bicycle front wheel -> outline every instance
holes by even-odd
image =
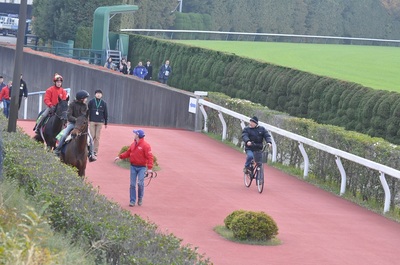
[[[258,165],[256,176],[256,183],[259,194],[260,193],[264,192],[263,191],[264,185],[264,172],[263,167],[261,164],[259,167]]]
[[[244,183],[246,187],[250,187],[250,186],[252,182],[251,173],[249,172],[245,173],[244,174]]]

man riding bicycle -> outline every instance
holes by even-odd
[[[255,116],[250,119],[249,126],[245,127],[242,132],[242,139],[245,144],[245,151],[247,156],[244,167],[244,173],[250,172],[250,165],[254,157],[254,152],[263,150],[263,140],[265,140],[269,148],[272,144],[272,140],[271,136],[267,130],[262,126],[258,126],[258,118]]]

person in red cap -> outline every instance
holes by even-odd
[[[258,118],[255,116],[250,119],[249,126],[245,127],[242,132],[242,139],[245,144],[246,159],[244,169],[244,173],[249,172],[250,168],[250,164],[254,157],[254,151],[261,151],[263,148],[263,144],[264,138],[267,143],[268,147],[270,147],[272,143],[272,139],[270,133],[262,126],[258,126]]]
[[[53,81],[54,85],[50,87],[46,90],[44,98],[44,102],[47,107],[45,111],[38,117],[36,124],[33,130],[37,133],[38,133],[41,126],[42,120],[43,122],[51,110],[53,113],[55,109],[55,107],[58,103],[59,98],[63,99],[61,100],[66,100],[68,96],[66,91],[62,88],[63,77],[60,75],[56,73],[53,78]]]
[[[141,206],[143,202],[144,190],[144,177],[146,172],[151,173],[153,166],[153,157],[150,145],[144,140],[145,134],[143,130],[139,129],[140,130],[133,130],[134,136],[134,141],[130,146],[128,150],[116,157],[114,161],[116,161],[119,159],[125,159],[129,157],[131,165],[130,168],[130,201],[129,206],[131,207],[135,206],[137,196],[138,198],[138,205]],[[138,193],[136,197],[136,183],[138,183]]]

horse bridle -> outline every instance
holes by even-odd
[[[88,134],[87,130],[86,132],[81,132],[83,131],[75,128],[71,131],[71,135],[72,135],[72,131],[77,130],[75,131],[79,131],[78,132],[75,137],[80,137],[80,136]]]
[[[55,110],[54,112],[57,117],[61,120],[64,120],[62,118],[63,114],[69,112],[67,110],[63,111],[62,110],[61,116],[57,114],[57,111]],[[56,110],[59,106],[57,104],[56,108]]]

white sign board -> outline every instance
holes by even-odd
[[[196,114],[196,106],[197,102],[196,98],[192,98],[191,96],[189,103],[189,106],[188,111],[192,113]]]

